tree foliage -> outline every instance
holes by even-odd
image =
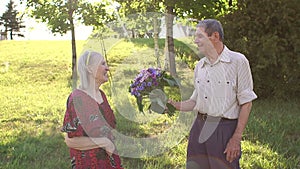
[[[237,0],[230,0],[232,1],[224,0],[204,0],[198,1],[192,0],[180,1],[182,0],[177,0],[174,4],[176,11],[176,16],[179,17],[184,18],[188,17],[189,18],[193,18],[199,20],[206,18],[217,18],[231,12],[231,11],[235,9],[237,2]]]
[[[131,14],[133,13],[138,14],[149,12],[164,13],[165,15],[166,32],[165,59],[165,64],[164,69],[169,70],[172,75],[176,76],[176,71],[174,54],[175,52],[174,48],[173,31],[173,22],[175,18],[181,18],[185,19],[190,18],[198,19],[209,18],[215,18],[223,15],[230,12],[232,8],[236,5],[236,0],[232,1],[222,0],[205,0],[201,1],[189,0],[181,1],[183,0],[149,0],[145,1],[133,0],[117,0],[121,5],[120,12],[125,15]],[[129,24],[132,28],[138,29],[139,25],[138,19],[133,20],[133,24]],[[145,18],[142,19],[144,22]]]
[[[154,27],[153,23],[154,18],[160,17],[161,19],[162,15],[158,14],[158,10],[155,10],[157,9],[159,4],[153,1],[145,1],[141,2],[137,0],[117,0],[120,5],[119,11],[118,11],[121,17],[121,18],[125,24],[125,26],[130,32],[130,37],[134,38],[145,37],[147,34],[149,38],[153,36],[153,31]]]
[[[7,11],[4,12],[0,18],[0,25],[3,25],[5,29],[4,32],[6,37],[5,37],[7,40],[7,35],[9,31],[10,33],[10,39],[13,40],[13,36],[18,35],[16,36],[24,37],[24,35],[19,31],[23,28],[26,28],[24,27],[22,19],[23,15],[19,16],[18,17],[19,13],[16,9],[15,10],[16,6],[12,0],[10,0],[8,4],[7,5]]]
[[[256,91],[261,98],[271,96],[283,98],[287,98],[291,96],[299,96],[300,92],[300,48],[299,32],[300,24],[300,15],[299,11],[300,7],[298,0],[283,1],[281,0],[263,0],[259,1],[249,0],[238,0],[238,9],[236,12],[226,15],[222,20],[225,32],[225,38],[229,47],[244,53],[249,60],[251,65],[254,81],[254,86]]]
[[[40,21],[46,23],[50,29],[52,33],[57,33],[64,34],[68,31],[71,31],[72,43],[72,70],[73,88],[76,88],[77,80],[76,58],[77,58],[76,54],[75,33],[75,26],[74,21],[77,20],[86,25],[92,25],[96,27],[102,26],[104,22],[105,22],[110,20],[114,18],[106,12],[106,7],[108,4],[108,2],[103,1],[95,3],[89,3],[88,0],[27,0],[26,3],[27,7],[31,13],[30,12],[31,16]]]
[[[104,1],[100,3],[89,3],[88,1],[80,0],[27,0],[27,7],[29,8],[31,16],[40,21],[46,23],[50,29],[52,33],[56,33],[65,34],[66,32],[71,30],[70,20],[69,19],[69,15],[72,14],[73,19],[79,21],[85,25],[102,26],[105,22],[113,19],[112,15],[108,15],[108,14],[105,8],[109,3]]]

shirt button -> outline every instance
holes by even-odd
[[[207,96],[205,96],[205,99],[207,99]]]
[[[230,82],[227,82],[228,85]]]
[[[208,83],[211,81],[207,80]]]

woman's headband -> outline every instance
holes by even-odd
[[[86,66],[88,66],[89,62],[90,56],[92,52],[88,51],[89,52],[86,58]]]

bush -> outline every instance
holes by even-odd
[[[226,43],[228,47],[234,50],[239,51],[244,54],[249,59],[252,70],[255,91],[261,98],[273,96],[279,98],[287,98],[292,96],[296,96],[300,94],[300,69],[300,54],[299,50],[300,43],[299,39],[300,15],[298,11],[300,7],[298,0],[291,0],[287,1],[279,0],[262,0],[258,1],[254,0],[238,0],[238,8],[236,11],[224,16],[220,19],[224,27]]]

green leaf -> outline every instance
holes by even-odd
[[[168,99],[164,92],[160,89],[155,89],[151,91],[149,95],[150,101],[151,101],[151,105],[150,109],[158,113],[162,114],[164,111],[166,106],[167,100]]]
[[[136,97],[136,101],[138,106],[138,108],[140,112],[144,112],[143,109],[144,105],[142,103],[142,98],[140,97]]]
[[[168,85],[172,87],[177,86],[179,86],[179,83],[173,78],[167,78],[163,77],[163,79],[166,83],[167,82]]]
[[[167,108],[167,112],[169,116],[173,116],[175,113],[176,109],[172,104],[168,103],[166,104]]]

